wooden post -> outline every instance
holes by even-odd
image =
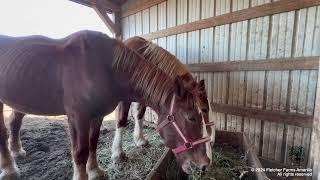
[[[308,167],[312,168],[313,172],[313,178],[311,179],[320,179],[320,65],[319,65],[318,74],[318,78],[316,94],[315,109],[313,122],[313,126],[310,146],[310,154],[308,163]],[[319,63],[320,63],[320,57],[319,59]]]
[[[100,7],[98,6],[94,6],[92,7],[99,16],[100,18],[108,28],[111,32],[115,34],[116,33],[115,29],[115,25],[113,21],[109,18],[105,10],[104,10]]]
[[[102,8],[98,6],[94,6],[91,8],[93,8],[100,18],[108,28],[115,36],[115,38],[121,40],[121,29],[120,16],[120,12],[118,11],[114,11],[113,13],[114,17],[114,21],[111,20],[107,14],[107,12]]]
[[[93,0],[95,1],[91,0],[69,0],[80,4],[81,4],[85,6],[91,7],[96,6],[98,6],[103,9],[107,12],[110,13],[118,11],[120,11],[120,7],[116,4],[106,0]]]
[[[114,18],[115,22],[114,20],[115,26],[114,26],[115,28],[115,38],[119,40],[122,40],[122,34],[121,19],[121,12],[117,11],[119,12],[114,12]]]

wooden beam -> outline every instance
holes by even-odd
[[[237,145],[235,144],[242,145],[243,145],[243,133],[241,132],[228,131],[222,130],[216,130],[215,133],[215,143],[220,144],[226,143],[231,144]]]
[[[308,162],[308,167],[312,168],[313,170],[313,179],[318,179],[316,178],[320,177],[320,66],[319,64],[318,79],[316,91],[315,104],[315,108],[312,131],[310,146],[310,152]]]
[[[100,5],[102,5],[106,7],[110,7],[113,11],[114,12],[119,12],[121,11],[121,7],[118,5],[108,0],[94,0],[98,2],[99,2]]]
[[[269,159],[267,159],[264,157],[259,157],[261,164],[262,162],[263,167],[276,168],[281,168],[279,169],[286,168],[295,168],[295,167],[289,164],[284,164],[278,161],[273,160]]]
[[[251,165],[251,167],[256,168],[263,168],[263,167],[255,151],[254,146],[250,141],[248,137],[245,133],[242,133],[243,139],[243,145],[246,151],[247,158]],[[260,180],[264,180],[269,179],[266,174],[266,173],[262,171],[260,172],[255,172],[255,179]]]
[[[99,16],[100,18],[112,33],[116,34],[117,32],[114,22],[112,22],[112,21],[106,13],[106,11],[100,7],[96,6],[94,6],[92,7]]]
[[[121,17],[124,17],[129,16],[143,10],[153,6],[161,3],[167,1],[165,0],[146,0],[140,3],[136,4],[133,6],[128,7],[128,9],[123,12]]]
[[[265,110],[256,108],[252,108],[236,106],[227,104],[223,104],[211,103],[211,107],[213,112],[216,112],[228,114],[239,116],[249,117],[250,118],[263,120],[271,122],[284,123],[290,125],[292,125],[302,127],[311,128],[313,123],[313,116],[291,113],[276,111]]]
[[[310,7],[320,5],[320,0],[282,0],[246,9],[245,9],[222,15],[209,18],[181,25],[151,33],[143,35],[141,36],[147,39],[154,39],[168,36],[198,30],[217,26],[227,24],[238,22],[260,17],[267,16],[284,12],[286,12]],[[143,8],[140,8],[139,11]]]
[[[262,167],[267,168],[276,168],[280,169],[285,168],[290,169],[288,168],[293,169],[297,168],[287,164],[285,165],[277,161],[269,159],[267,159],[263,157],[259,157],[259,159],[262,165]],[[285,177],[277,176],[277,173],[273,172],[266,172],[266,175],[271,179],[284,180],[288,179]]]
[[[238,145],[242,146],[242,147],[246,153],[245,154],[249,163],[248,166],[255,168],[262,168],[262,166],[256,154],[254,149],[254,145],[251,144],[246,134],[242,132],[233,132],[221,130],[216,130],[215,143],[219,144],[223,144],[225,143],[234,145]],[[267,179],[266,173],[262,172],[255,172],[255,179],[259,180],[263,180]]]
[[[243,61],[239,61],[219,62],[215,63],[195,64],[189,64],[187,65],[190,71],[195,72],[218,72],[241,71],[258,71],[269,70],[273,71],[284,70],[317,70],[319,65],[319,59],[318,55],[313,57],[304,57],[288,58],[274,59],[270,59]]]
[[[121,23],[121,19],[120,15],[121,16],[120,12],[115,12],[114,15],[114,20],[116,33],[115,34],[115,38],[119,40],[122,40],[122,30]]]
[[[72,1],[89,7],[98,6],[100,7],[109,13],[115,12],[119,12],[120,10],[120,6],[118,6],[118,5],[107,0],[69,0]]]
[[[169,165],[173,158],[173,154],[171,150],[169,148],[165,148],[165,150],[163,154],[161,155],[159,159],[150,171],[145,180],[150,180],[163,179],[163,173],[166,172],[167,166]]]

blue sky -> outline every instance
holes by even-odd
[[[85,29],[99,31],[111,35],[110,31],[106,27],[93,9],[67,0],[2,0],[0,4],[0,34],[5,35],[13,36],[44,35],[53,38],[62,38],[74,32]]]

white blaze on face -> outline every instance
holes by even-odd
[[[212,161],[212,149],[209,141],[208,143],[207,141],[206,146],[206,153],[208,157],[210,160],[210,165]],[[202,115],[202,126],[203,124],[202,131],[202,135],[203,137],[207,137],[209,136],[207,131],[206,124]]]
[[[215,140],[215,123],[213,123],[213,125],[211,127],[211,135],[210,140],[211,138],[210,142],[211,140],[211,144],[214,144]],[[212,113],[211,115],[212,112],[213,111],[209,110],[209,117],[213,117]]]

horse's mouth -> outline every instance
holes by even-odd
[[[191,167],[189,166],[183,166],[182,169],[186,174],[191,175],[192,173],[193,172]]]
[[[182,166],[182,170],[187,174],[190,175],[194,173],[194,172],[198,170],[197,166],[191,161],[189,161],[185,162]]]

